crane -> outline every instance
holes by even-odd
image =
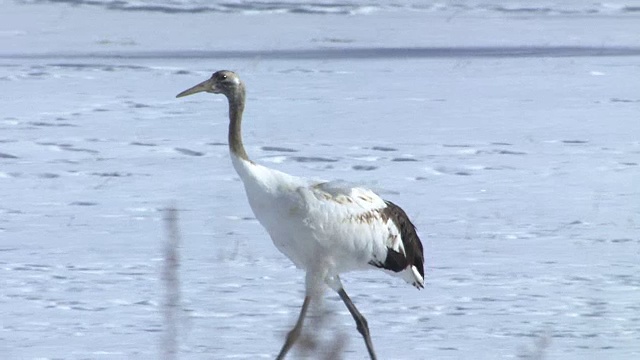
[[[345,186],[342,182],[315,181],[291,175],[256,163],[250,159],[243,145],[241,128],[246,99],[245,85],[236,73],[226,70],[216,72],[208,79],[180,93],[175,97],[182,97],[202,92],[226,95],[229,107],[229,121],[228,142],[232,164],[243,183],[250,206],[260,224],[266,229],[277,249],[290,259],[297,267],[305,271],[305,296],[296,324],[288,333],[277,359],[283,359],[299,337],[310,302],[322,296],[327,286],[337,293],[356,322],[357,329],[363,338],[371,360],[377,359],[366,320],[346,293],[339,274],[350,271],[377,268],[399,277],[419,289],[424,287],[424,268],[423,247],[413,224],[403,209],[390,201],[385,200],[370,190],[360,187]]]

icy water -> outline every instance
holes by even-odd
[[[275,14],[289,13],[304,15],[312,14],[353,15],[389,11],[448,12],[462,12],[467,13],[546,16],[544,15],[588,15],[635,14],[640,13],[640,5],[637,1],[621,0],[610,2],[597,2],[577,0],[531,0],[527,1],[499,0],[460,0],[433,2],[414,0],[377,0],[373,1],[359,0],[336,1],[338,0],[320,1],[283,0],[275,1],[245,0],[211,1],[203,0],[139,0],[135,1],[89,0],[16,0],[25,4],[41,3],[59,3],[75,5],[92,5],[111,10],[153,12],[159,12],[172,14],[181,13],[206,13]]]
[[[256,161],[293,174],[361,183],[400,205],[413,217],[425,246],[426,284],[422,292],[378,271],[344,274],[345,288],[367,318],[380,359],[635,359],[640,357],[640,90],[636,77],[640,69],[640,20],[632,2],[616,4],[546,3],[550,11],[487,11],[488,2],[459,2],[467,7],[416,9],[418,2],[400,8],[391,2],[378,2],[375,11],[326,12],[322,15],[293,11],[261,11],[266,3],[238,2],[253,11],[157,11],[157,6],[179,9],[221,6],[202,2],[33,2],[5,2],[0,29],[0,92],[0,359],[159,359],[165,344],[163,253],[165,238],[162,209],[175,203],[179,210],[181,294],[177,319],[179,359],[273,359],[302,304],[304,275],[277,252],[249,209],[242,187],[229,162],[226,143],[226,102],[219,96],[203,95],[175,100],[174,95],[223,67],[238,71],[249,88],[244,132],[248,152]],[[318,353],[327,353],[337,337],[345,339],[343,359],[367,359],[366,349],[347,311],[336,296],[328,293],[323,307],[329,314]],[[282,8],[321,6],[284,1]],[[495,6],[523,9],[527,6],[505,1]],[[125,6],[154,6],[127,12]],[[215,33],[236,26],[239,32]]]

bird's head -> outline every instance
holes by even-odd
[[[238,75],[231,71],[227,70],[222,70],[216,72],[208,79],[178,94],[176,97],[182,97],[201,92],[206,92],[226,95],[228,97],[232,96],[242,89],[243,86]]]

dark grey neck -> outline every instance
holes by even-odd
[[[230,149],[231,152],[240,158],[245,160],[250,161],[243,145],[241,130],[242,117],[245,103],[245,91],[244,87],[241,83],[234,93],[227,95],[229,103],[229,116],[230,118],[228,140]]]

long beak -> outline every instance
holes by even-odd
[[[175,96],[178,98],[190,95],[201,92],[212,92],[213,88],[211,84],[212,79],[208,79],[208,80],[202,82],[182,92]]]

